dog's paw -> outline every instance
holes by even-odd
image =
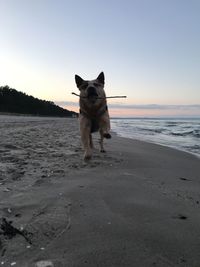
[[[88,153],[87,152],[84,156],[84,161],[87,161],[91,159],[92,155]]]
[[[112,136],[108,133],[104,133],[103,136],[105,138],[110,139],[111,137]]]

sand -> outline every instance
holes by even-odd
[[[87,163],[83,161],[83,152],[81,146],[77,119],[5,116],[0,116],[0,222],[1,226],[0,235],[0,266],[41,267],[49,266],[60,267],[92,267],[97,266],[106,267],[181,266],[196,267],[200,266],[200,160],[193,155],[158,145],[117,137],[114,133],[112,139],[106,141],[107,153],[100,153],[98,149],[98,135],[94,134],[95,148],[93,158]]]

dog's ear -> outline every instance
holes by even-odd
[[[79,76],[77,75],[75,75],[75,81],[78,88],[80,87],[84,80]]]
[[[102,71],[97,78],[97,79],[100,83],[104,84],[105,80],[104,74]]]

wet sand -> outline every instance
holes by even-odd
[[[198,267],[200,260],[199,246],[200,242],[200,160],[192,155],[169,148],[143,142],[118,137],[114,134],[112,139],[105,142],[106,153],[99,153],[98,135],[94,135],[95,148],[93,158],[87,163],[83,161],[83,152],[81,146],[77,119],[5,116],[1,115],[0,120],[0,222],[1,226],[0,235],[0,265],[4,266],[37,267],[51,266],[60,267],[103,266],[107,267],[144,266],[179,266]]]

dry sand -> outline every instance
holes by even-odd
[[[60,267],[122,267],[177,266],[200,267],[200,160],[192,155],[165,147],[143,142],[121,138],[114,135],[112,139],[106,142],[107,154],[98,152],[98,135],[94,135],[96,148],[92,160],[87,163],[83,162],[83,152],[81,148],[77,119],[68,119],[4,116],[0,116],[0,222],[1,226],[0,235],[0,266],[41,267],[49,266]]]

